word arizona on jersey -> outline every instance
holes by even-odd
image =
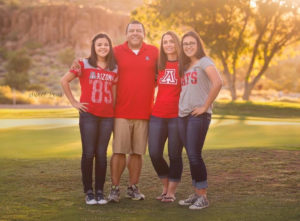
[[[88,59],[81,59],[73,62],[71,67],[70,72],[75,74],[80,80],[81,92],[80,102],[84,103],[88,103],[88,112],[93,114],[97,116],[106,117],[114,117],[113,105],[113,101],[112,86],[116,83],[118,79],[117,74],[117,67],[112,71],[98,67],[95,67],[89,64]]]

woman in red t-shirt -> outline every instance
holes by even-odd
[[[75,60],[70,70],[64,76],[61,80],[61,84],[66,96],[74,108],[79,111],[79,123],[82,145],[82,156],[81,163],[82,179],[84,190],[86,204],[106,204],[107,202],[104,197],[103,190],[106,174],[107,161],[106,157],[107,153],[107,148],[113,127],[113,123],[115,95],[115,84],[117,80],[117,67],[110,38],[105,34],[101,33],[93,37],[90,57],[83,59]],[[69,83],[77,77],[79,78],[81,89],[80,102],[75,99],[70,88]],[[92,185],[93,163],[95,157],[95,196]]]
[[[149,129],[149,152],[153,166],[163,185],[163,190],[161,195],[156,198],[164,202],[172,202],[176,199],[175,194],[177,186],[181,179],[182,169],[182,158],[181,156],[183,147],[180,141],[178,131],[178,106],[181,87],[180,79],[178,69],[179,65],[178,62],[180,51],[180,42],[177,36],[174,32],[168,31],[162,37],[161,41],[160,54],[158,64],[158,72],[157,81],[158,91],[154,107],[150,118]],[[163,156],[166,139],[168,139],[168,152],[170,163],[169,167]]]

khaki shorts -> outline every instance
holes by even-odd
[[[145,154],[148,138],[148,125],[149,121],[147,120],[133,119],[115,118],[114,124],[113,145],[113,153],[129,154],[133,154],[132,153],[141,155]]]

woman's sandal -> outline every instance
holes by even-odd
[[[161,201],[166,195],[166,193],[162,193],[160,196],[156,197],[156,199]]]
[[[171,196],[164,196],[161,201],[162,202],[173,202],[177,199],[175,197]]]

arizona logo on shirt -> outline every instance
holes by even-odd
[[[176,70],[174,69],[165,69],[165,71],[164,75],[160,80],[160,82],[159,80],[160,84],[166,84],[177,85],[177,80],[175,74],[176,74]]]
[[[89,79],[96,79],[100,80],[113,81],[114,76],[110,74],[104,73],[100,73],[90,72],[90,76]]]

